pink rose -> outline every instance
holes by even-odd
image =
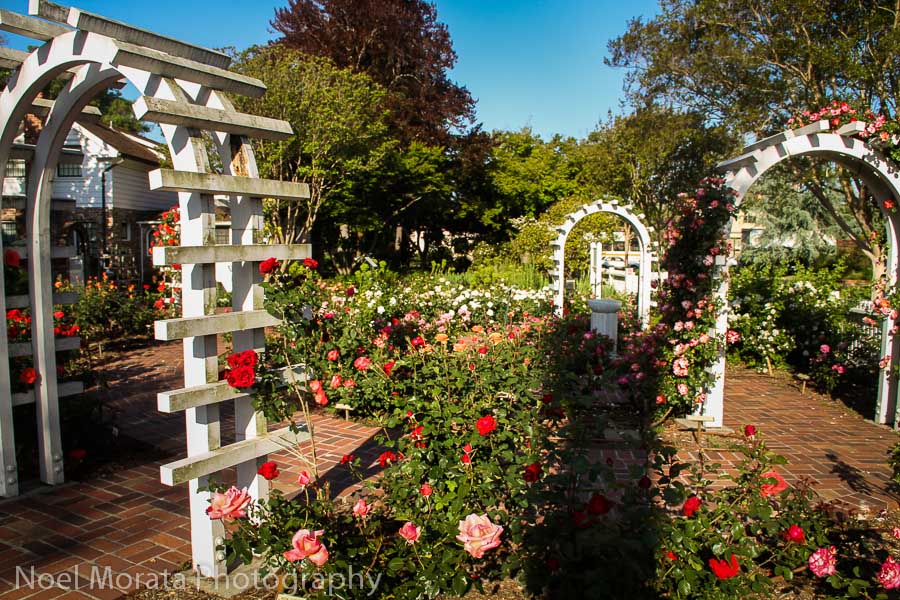
[[[326,563],[329,557],[326,546],[319,541],[318,537],[324,534],[324,530],[319,530],[311,533],[308,529],[301,529],[295,533],[292,539],[292,544],[293,548],[283,554],[284,558],[291,562],[296,562],[307,558],[314,564],[320,567]]]
[[[685,384],[678,384],[677,386],[677,390],[680,396],[685,396],[688,394],[689,390],[688,386]]]
[[[830,346],[826,344],[822,344],[820,347],[820,352],[823,354],[827,354],[831,351]]]
[[[239,489],[233,486],[224,493],[214,493],[207,511],[210,518],[215,520],[220,519],[226,522],[246,516],[245,509],[251,501],[251,498],[247,488]]]
[[[900,587],[900,564],[896,563],[890,555],[882,565],[877,577],[878,581],[884,588],[889,590]]]
[[[370,512],[371,508],[362,497],[354,506],[352,510],[353,514],[358,517],[364,517]]]
[[[407,522],[399,529],[398,534],[405,539],[408,544],[412,544],[419,540],[421,533],[421,528],[417,527],[411,522]]]
[[[300,472],[297,482],[297,484],[304,488],[309,485],[312,480],[310,473],[306,470]]]
[[[331,350],[327,353],[327,359],[330,361],[337,361],[339,358],[339,351],[335,349]]]
[[[367,370],[370,365],[372,361],[368,358],[363,356],[357,358],[354,362],[354,367],[361,371]]]
[[[493,524],[486,514],[479,516],[473,513],[467,516],[464,520],[459,522],[459,535],[455,538],[464,544],[464,548],[473,558],[482,558],[486,551],[497,547],[501,544],[500,537],[504,527]]]
[[[833,545],[827,548],[820,548],[811,554],[808,560],[808,564],[811,571],[818,577],[824,577],[836,573],[836,549]]]

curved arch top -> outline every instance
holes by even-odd
[[[898,242],[899,215],[884,209],[883,200],[900,198],[900,170],[897,165],[857,136],[866,127],[864,122],[852,122],[831,133],[830,122],[823,120],[795,130],[788,130],[746,146],[741,155],[718,164],[719,169],[725,176],[727,185],[737,192],[734,204],[738,205],[754,183],[773,167],[792,158],[807,156],[821,158],[837,163],[849,169],[863,181],[875,198],[885,220],[888,248],[886,271],[891,286],[897,283],[900,266]],[[881,356],[890,356],[891,368],[882,370],[879,379],[875,421],[879,423],[893,422],[896,429],[900,419],[897,377],[892,375],[900,364],[900,336],[894,335],[889,321],[885,320],[882,325]],[[716,418],[710,425],[715,427],[722,426],[724,402],[725,354],[723,348],[714,367],[715,382],[702,411]],[[722,277],[717,294],[723,307],[718,316],[716,330],[722,336],[727,330],[727,277]]]
[[[646,227],[642,220],[645,215],[632,213],[630,205],[621,205],[617,199],[599,200],[585,205],[568,215],[565,222],[556,229],[558,236],[551,244],[555,266],[551,274],[551,283],[554,293],[555,311],[558,316],[562,316],[565,290],[565,244],[569,235],[578,222],[590,215],[601,213],[617,215],[631,225],[637,234],[641,250],[640,257],[640,279],[638,299],[638,313],[642,326],[646,328],[649,324],[651,265],[652,259],[651,255],[652,241],[650,235],[651,228]]]

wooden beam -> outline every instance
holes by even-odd
[[[48,116],[54,105],[54,101],[42,98],[35,98],[32,103],[32,106],[30,112],[35,115],[40,117],[44,117]],[[82,110],[79,119],[86,117],[92,117],[100,118],[102,114],[98,107],[91,106],[85,106]],[[80,154],[84,154],[79,151]]]
[[[287,199],[308,199],[310,195],[309,186],[304,183],[296,183],[246,177],[179,171],[168,169],[157,169],[149,172],[148,176],[150,189],[155,191],[192,192]]]
[[[159,393],[157,397],[159,411],[165,413],[173,413],[230,400],[234,400],[253,393],[253,390],[239,390],[231,387],[224,381],[217,381],[209,384]],[[285,386],[290,383],[305,383],[313,375],[304,364],[278,369],[277,374]]]
[[[160,466],[161,482],[166,485],[173,486],[220,471],[302,442],[309,439],[309,432],[303,431],[296,434],[286,427],[257,437],[244,440],[210,451]]]
[[[837,129],[835,133],[842,136],[856,135],[865,131],[866,126],[866,122],[862,121],[854,121],[846,124]]]
[[[262,244],[258,245],[242,245],[153,247],[153,266],[160,266],[176,264],[203,264],[235,262],[263,261],[269,258],[275,258],[279,260],[300,260],[311,257],[311,244],[301,244],[287,245],[275,244],[269,245]]]
[[[59,35],[61,35],[71,30],[70,28],[16,13],[6,10],[0,8],[0,29],[14,34],[43,41],[47,41]]]
[[[264,310],[254,310],[193,317],[189,317],[155,321],[155,336],[157,340],[168,341],[192,337],[212,335],[256,328],[261,328],[278,325],[280,321]]]
[[[6,307],[10,309],[16,308],[20,309],[29,307],[30,303],[28,295],[6,296]],[[63,293],[57,293],[53,294],[53,303],[61,305],[72,305],[78,302],[79,295],[74,292],[65,292]]]
[[[51,259],[72,258],[77,256],[77,247],[73,246],[53,246],[51,249]],[[28,254],[26,248],[22,247],[14,247],[13,249],[18,252],[21,258],[27,258]]]
[[[60,398],[77,395],[84,392],[84,387],[83,382],[77,381],[71,381],[67,382],[61,382],[57,384],[58,395]],[[33,390],[28,390],[30,391],[12,394],[12,405],[17,406],[31,404],[35,402]]]
[[[55,340],[55,348],[57,352],[76,350],[81,347],[81,338],[76,336],[74,337],[57,337]],[[32,345],[31,341],[11,343],[8,346],[8,353],[9,357],[20,357],[32,355]]]
[[[293,133],[291,126],[286,121],[253,115],[233,112],[145,96],[141,96],[132,105],[135,116],[141,120],[164,124],[179,125],[204,130],[224,132],[231,134],[278,141],[288,139]]]
[[[0,47],[0,68],[13,70],[12,69],[17,69],[28,56],[27,52],[4,47]]]
[[[162,77],[184,80],[197,83],[207,87],[251,97],[260,97],[265,93],[266,87],[260,80],[223,69],[126,42],[116,40],[112,42],[116,49],[112,56],[106,57],[109,63],[115,66],[126,66],[151,72]]]

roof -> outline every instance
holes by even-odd
[[[119,151],[123,156],[155,166],[159,165],[161,156],[150,146],[155,146],[156,142],[131,133],[122,132],[111,128],[98,122],[94,122],[78,120],[78,125],[105,143]]]

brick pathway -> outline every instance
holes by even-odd
[[[162,573],[174,573],[190,566],[190,532],[187,514],[187,486],[170,488],[159,483],[159,466],[185,455],[184,414],[160,414],[156,409],[156,392],[181,387],[181,342],[153,345],[116,355],[107,352],[102,370],[115,376],[107,390],[100,391],[116,415],[115,423],[122,434],[153,446],[153,460],[88,481],[68,483],[56,488],[40,487],[16,499],[0,500],[0,600],[24,598],[106,599],[121,598],[139,581],[145,586],[153,586]],[[355,487],[346,468],[332,469],[346,453],[358,455],[371,474],[380,452],[372,438],[378,430],[321,414],[314,416],[321,479],[330,482],[333,493],[348,493]],[[273,455],[282,472],[276,485],[285,492],[297,491],[291,484],[305,465],[287,452]],[[223,404],[222,419],[223,440],[233,428],[231,409]],[[50,574],[69,589],[49,589]],[[18,587],[30,583],[32,566],[36,575],[34,588]],[[71,581],[60,580],[59,573],[71,573]],[[111,582],[115,589],[101,588],[100,582]]]
[[[183,456],[185,446],[183,414],[165,415],[156,411],[155,392],[181,386],[181,344],[158,344],[107,357],[104,371],[118,375],[105,395],[116,412],[121,433],[153,446],[152,460],[98,478],[52,488],[40,487],[22,497],[0,502],[0,600],[23,598],[121,598],[135,580],[140,573],[144,585],[153,585],[158,574],[176,572],[189,565],[190,555],[186,485],[169,488],[159,483],[159,465]],[[738,429],[752,421],[764,434],[771,448],[785,455],[792,463],[783,469],[788,481],[807,475],[819,481],[819,492],[827,499],[841,498],[857,505],[896,508],[898,495],[890,481],[885,454],[897,439],[896,433],[863,420],[837,403],[799,394],[798,390],[770,378],[741,372],[729,378],[726,402],[726,425]],[[315,415],[321,471],[336,494],[352,490],[345,468],[332,468],[346,452],[360,456],[371,474],[380,449],[371,441],[377,430],[324,415]],[[642,461],[643,451],[606,444],[596,450],[598,458],[610,458],[623,475],[629,464]],[[277,484],[287,492],[302,466],[292,455],[274,455],[283,472]],[[45,575],[35,589],[15,589],[17,566],[22,567],[19,583],[32,572]],[[71,573],[69,589],[41,589],[40,584],[50,582],[46,575]],[[738,459],[734,451],[715,451],[713,457],[727,467]],[[113,583],[114,589],[90,586],[91,577]],[[223,410],[223,432],[228,432],[232,416]],[[680,452],[685,459],[697,455],[687,446]]]
[[[839,402],[814,394],[802,395],[798,388],[785,381],[739,369],[730,369],[726,379],[725,426],[735,429],[735,442],[742,439],[743,425],[753,423],[762,434],[769,449],[783,455],[789,464],[777,467],[789,484],[801,478],[810,478],[822,499],[828,501],[839,501],[864,511],[878,511],[882,509],[897,509],[900,504],[900,488],[891,479],[891,470],[887,463],[888,452],[900,438],[893,430],[865,420]],[[736,451],[714,450],[706,453],[711,461],[721,463],[724,469],[732,471],[744,456]],[[682,444],[681,457],[690,460],[697,460],[696,450]]]

